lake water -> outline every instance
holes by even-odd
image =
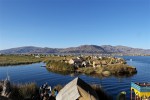
[[[126,59],[128,64],[133,66],[136,67],[138,72],[134,76],[128,77],[113,77],[115,76],[109,77],[101,78],[83,75],[80,75],[78,76],[86,82],[90,84],[101,84],[102,87],[105,92],[112,96],[113,96],[114,100],[119,92],[124,91],[128,92],[127,93],[127,97],[129,100],[130,96],[130,86],[131,82],[150,82],[150,57],[146,56],[125,56],[122,58]],[[54,86],[58,84],[64,85],[74,79],[76,76],[67,75],[63,75],[50,72],[44,67],[42,67],[40,66],[44,64],[42,63],[38,63],[34,64],[26,65],[21,65],[4,67],[0,67],[0,80],[5,79],[7,75],[7,71],[9,75],[11,82],[16,83],[20,83],[35,82],[40,86],[46,82],[53,87]],[[131,58],[132,60],[132,61],[130,60]]]

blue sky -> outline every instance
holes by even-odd
[[[150,0],[0,0],[0,50],[10,48],[24,46],[52,47],[56,47],[60,48],[65,47],[70,47],[77,46],[85,44],[106,45],[121,45],[133,47],[140,48],[150,49]]]

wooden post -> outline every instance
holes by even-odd
[[[136,93],[135,95],[135,100],[136,100]]]
[[[137,94],[137,100],[139,100],[139,96]]]
[[[130,96],[131,100],[132,100],[132,88],[131,90],[131,98]]]

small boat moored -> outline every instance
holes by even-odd
[[[41,67],[46,67],[46,65],[42,65]]]

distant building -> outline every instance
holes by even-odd
[[[81,64],[82,62],[82,60],[80,59],[70,59],[69,62],[69,64]]]
[[[84,61],[84,58],[82,57],[77,57],[77,59],[81,59],[79,60]]]
[[[102,66],[103,65],[107,65],[107,62],[105,61],[101,61]]]
[[[101,61],[97,60],[93,61],[93,66],[94,68],[97,67],[101,66]]]
[[[37,58],[40,58],[40,56],[38,55],[34,56]]]
[[[88,61],[83,61],[82,63],[82,67],[88,67],[90,65]]]

